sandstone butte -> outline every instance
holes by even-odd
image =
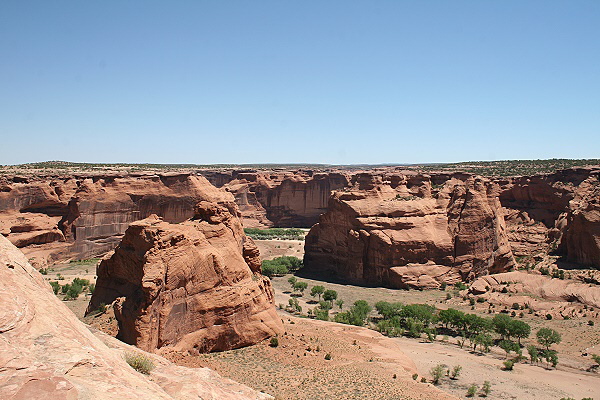
[[[177,366],[157,355],[143,352],[99,332],[92,333],[54,294],[39,272],[29,264],[27,258],[5,238],[0,235],[0,332],[0,398],[19,400],[44,399],[60,400],[77,399],[185,399],[193,398],[212,399],[263,399],[271,397],[225,378],[206,368],[188,368]],[[153,361],[155,367],[148,377],[136,371],[124,361],[124,353],[138,352]]]
[[[270,280],[261,275],[258,248],[244,234],[235,203],[202,201],[196,205],[193,218],[178,224],[170,224],[153,215],[146,219],[131,223],[122,240],[113,253],[102,261],[98,267],[96,287],[88,307],[88,313],[97,309],[101,303],[114,305],[115,315],[119,326],[118,339],[148,351],[185,351],[193,354],[233,349],[253,344],[284,331],[273,304],[274,298]]]
[[[514,260],[505,231],[505,226],[498,195],[498,187],[487,179],[461,174],[438,177],[433,183],[429,176],[394,174],[386,175],[363,173],[355,176],[351,187],[345,191],[338,191],[331,197],[328,210],[307,235],[305,249],[305,268],[331,274],[354,283],[402,288],[410,287],[437,288],[442,282],[451,283],[471,279],[477,276],[500,272],[514,265]]]

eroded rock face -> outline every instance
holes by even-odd
[[[188,398],[219,399],[260,399],[270,397],[222,377],[206,368],[188,368],[175,366],[160,356],[143,352],[99,333],[93,334],[53,293],[51,288],[43,278],[28,262],[25,256],[5,238],[0,234],[0,372],[0,398],[17,400],[48,399],[177,399]],[[132,369],[123,359],[126,352],[141,353],[153,360],[156,367],[148,378]]]
[[[586,167],[559,171],[553,174],[513,178],[497,181],[501,187],[499,199],[506,210],[509,239],[515,255],[522,256],[551,251],[553,248],[568,261],[587,266],[600,266],[600,168]]]
[[[0,186],[0,231],[28,255],[41,252],[38,245],[46,245],[48,260],[71,258],[86,258],[104,254],[114,248],[131,222],[156,214],[170,222],[177,223],[187,220],[194,215],[194,205],[200,201],[224,201],[230,199],[230,195],[212,186],[205,178],[189,173],[143,174],[122,176],[114,174],[19,179],[15,182],[4,181]],[[56,242],[66,242],[69,246],[56,246]]]
[[[336,192],[331,197],[328,210],[311,230],[306,239],[304,266],[310,270],[332,274],[355,283],[385,286],[395,288],[415,287],[426,288],[438,287],[441,282],[451,283],[509,269],[515,263],[505,232],[502,209],[498,200],[498,187],[488,180],[474,176],[459,174],[450,177],[409,174],[359,174],[354,177],[353,185],[349,190]]]
[[[119,339],[148,351],[171,349],[200,353],[237,348],[253,344],[282,331],[282,326],[273,304],[273,293],[269,279],[260,275],[260,257],[252,241],[244,235],[234,202],[217,203],[204,201],[197,204],[193,219],[177,224],[170,224],[155,216],[132,223],[112,256],[103,260],[98,267],[96,287],[87,312],[97,309],[101,303],[108,304],[115,302],[115,314],[119,324]]]
[[[310,227],[318,221],[319,215],[325,212],[331,192],[348,186],[350,173],[340,172],[316,172],[309,170],[285,171],[267,171],[246,170],[225,172],[213,171],[202,171],[215,186],[224,188],[234,194],[237,203],[242,213],[245,227]]]

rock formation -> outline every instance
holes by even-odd
[[[504,271],[515,264],[505,232],[502,209],[498,200],[498,187],[487,179],[463,174],[433,176],[408,173],[402,174],[356,174],[349,190],[335,192],[330,201],[328,210],[311,230],[306,239],[304,265],[310,271],[333,274],[340,278],[354,283],[403,288],[409,287],[434,288],[443,282],[451,283],[491,273]]]
[[[346,187],[350,181],[348,172],[334,171],[317,172],[310,170],[282,171],[264,171],[248,170],[223,172],[210,170],[201,172],[217,187],[222,187],[234,194],[244,220],[244,227],[310,227],[318,221],[318,217],[326,210],[328,199],[332,191]]]
[[[587,266],[600,266],[600,168],[589,167],[564,170],[550,174],[497,180],[501,188],[499,198],[506,210],[508,234],[515,255],[522,256],[555,250],[568,261]]]
[[[224,378],[206,368],[188,368],[176,366],[159,356],[140,351],[100,333],[93,334],[54,294],[42,277],[28,262],[25,256],[6,239],[0,235],[0,372],[0,398],[17,400],[48,399],[174,399],[194,398],[211,399],[259,399],[271,397]],[[143,354],[154,362],[155,368],[148,378],[133,369],[124,361],[124,353],[133,351]]]
[[[122,176],[115,174],[89,174],[40,178],[35,177],[6,179],[0,182],[0,232],[31,257],[39,255],[43,265],[46,255],[50,259],[85,258],[104,254],[114,248],[131,222],[156,214],[173,223],[181,222],[193,216],[195,203],[204,200],[227,200],[230,195],[214,187],[203,177],[188,173],[144,174]]]
[[[69,176],[51,172],[35,175],[5,175],[0,178],[0,232],[24,251],[32,263],[42,266],[48,261],[99,256],[114,248],[131,222],[156,214],[168,222],[178,223],[192,217],[194,204],[211,196],[228,196],[227,190],[234,196],[246,227],[309,227],[318,221],[319,215],[325,213],[331,192],[352,188],[353,192],[361,191],[355,184],[366,176],[380,176],[384,181],[387,176],[403,174],[398,168],[380,168],[364,171],[324,168],[320,170],[294,169],[269,169],[243,170],[219,169],[179,172],[126,172],[121,171],[89,172],[73,172]],[[600,266],[600,235],[598,231],[598,191],[600,167],[581,167],[530,176],[488,178],[499,186],[496,195],[504,209],[508,241],[515,256],[524,257],[553,251],[574,263],[589,266]],[[451,173],[431,173],[431,185],[438,186],[450,179]],[[206,179],[221,189],[211,187]]]
[[[282,325],[273,305],[273,294],[269,279],[260,275],[260,257],[252,241],[244,235],[235,204],[231,201],[219,203],[204,201],[197,204],[193,219],[177,224],[170,224],[155,216],[131,223],[119,245],[111,256],[103,260],[98,267],[96,287],[87,312],[95,310],[101,303],[108,304],[115,302],[115,313],[119,326],[118,338],[148,351],[173,349],[195,353],[232,349],[256,343],[282,331]]]

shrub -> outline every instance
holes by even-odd
[[[337,299],[339,300],[335,300],[337,301],[335,302],[339,309],[342,310],[342,309],[344,302],[342,299]]]
[[[50,284],[52,288],[55,295],[57,295],[60,289],[61,289],[61,285],[56,281],[51,281]]]
[[[412,376],[412,379],[416,381],[418,378],[418,373],[414,373]]]
[[[595,354],[591,354],[593,355],[591,356],[595,363],[596,362],[600,367],[600,355]]]
[[[508,371],[512,371],[513,369],[514,363],[515,362],[511,360],[507,360],[503,362],[504,368],[504,370]]]
[[[331,357],[331,353],[327,353],[324,358],[326,360],[331,360],[332,356]]]
[[[125,360],[132,368],[141,373],[148,375],[154,368],[154,364],[151,359],[144,355],[140,353],[125,353]]]
[[[466,396],[467,397],[472,397],[476,394],[478,389],[477,385],[473,384],[470,386],[469,387]]]
[[[485,381],[482,388],[482,397],[487,397],[491,391],[491,384],[489,381]]]
[[[95,286],[97,285],[94,284],[90,284],[88,287],[89,293],[92,294],[93,294],[95,290]]]
[[[548,320],[552,320],[552,318],[553,318],[551,314],[547,313],[549,314],[546,314],[546,319]]]
[[[279,342],[277,337],[271,337],[269,345],[271,346],[269,347],[277,347],[279,346]]]
[[[437,385],[444,374],[446,366],[442,364],[438,364],[437,366],[433,367],[430,371],[431,377],[432,375],[432,383],[436,385]]]
[[[452,370],[450,373],[450,378],[454,380],[457,379],[460,374],[462,370],[462,366],[458,365],[456,365]]]
[[[457,282],[454,286],[457,290],[463,290],[467,289],[467,285],[465,283],[461,282]]]

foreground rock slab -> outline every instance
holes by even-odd
[[[0,398],[20,400],[43,399],[190,399],[262,399],[271,397],[225,378],[205,368],[193,369],[175,366],[160,356],[143,352],[100,333],[94,335],[54,294],[43,278],[28,262],[25,256],[5,238],[0,236]],[[153,361],[155,369],[147,376],[135,371],[124,361],[124,352],[138,352]]]

